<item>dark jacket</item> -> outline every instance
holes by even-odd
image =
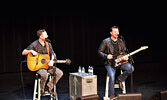
[[[111,37],[107,37],[109,38],[104,39],[101,44],[98,50],[99,57],[100,55],[104,61],[104,64],[107,65],[108,64],[112,66],[112,64],[111,60],[109,60],[107,59],[107,55],[110,54],[115,56],[119,56],[114,54],[113,55],[114,50],[113,43],[111,41]],[[126,49],[125,44],[122,39],[118,38],[117,42],[118,40],[119,54],[121,55],[125,55],[126,53]]]

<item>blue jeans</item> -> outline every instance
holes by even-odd
[[[115,70],[109,65],[107,65],[105,66],[109,75],[109,97],[115,97],[114,85],[115,83]],[[129,63],[125,63],[121,65],[120,68],[123,72],[123,74],[120,74],[118,77],[119,80],[121,81],[125,81],[127,78],[131,73],[131,64]],[[134,67],[132,65],[132,73],[134,71]]]

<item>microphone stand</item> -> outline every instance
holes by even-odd
[[[132,67],[132,63],[134,63],[134,61],[131,55],[128,57],[131,59],[129,59],[131,67],[131,92],[134,92],[133,85],[133,78]],[[125,45],[126,49],[126,51],[129,55],[129,51],[125,43],[125,40],[123,36],[120,36],[120,37],[123,41]]]
[[[132,63],[134,63],[134,61],[132,57],[133,56],[129,56],[130,60],[131,70],[131,92],[134,92],[133,85],[133,76],[132,67]],[[129,54],[128,48],[127,51]]]
[[[53,68],[53,76],[52,74],[53,82],[53,88],[54,96],[51,97],[56,99],[54,100],[58,100],[57,91],[57,83],[55,83],[56,81],[56,63],[55,64],[55,68]],[[55,59],[55,62],[57,59],[56,54],[54,52],[53,48],[51,48],[51,51]],[[46,41],[50,43],[51,45],[51,43],[50,39],[46,38]],[[53,64],[53,66],[54,66],[54,65]]]

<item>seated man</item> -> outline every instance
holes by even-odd
[[[109,79],[109,96],[110,98],[114,98],[115,96],[114,88],[115,80],[115,74],[116,68],[113,62],[114,58],[115,60],[117,56],[122,55],[126,55],[126,49],[125,44],[122,39],[118,38],[119,32],[119,28],[116,26],[112,26],[110,32],[111,36],[103,40],[103,41],[100,46],[98,50],[98,54],[103,58],[105,66],[110,78]],[[129,75],[130,73],[131,75],[131,67],[132,67],[132,71],[134,71],[134,67],[128,62],[128,57],[126,56],[122,59],[127,63],[123,63],[123,64],[119,66],[122,71],[123,69],[123,74],[119,75],[117,79],[117,80],[120,84],[120,86],[123,90],[123,86],[121,82],[125,81]]]
[[[29,55],[27,54],[32,53],[34,56],[38,54],[36,53],[43,54],[47,54],[49,55],[51,59],[49,63],[48,62],[49,68],[47,69],[40,69],[36,72],[41,76],[41,81],[40,85],[41,89],[41,95],[44,96],[46,95],[44,90],[46,82],[48,78],[48,74],[46,73],[49,73],[53,75],[54,77],[47,83],[47,87],[48,91],[50,94],[55,94],[52,91],[52,90],[54,86],[63,75],[63,72],[58,68],[54,66],[53,67],[54,61],[55,60],[57,60],[56,55],[53,50],[51,43],[49,43],[45,40],[48,38],[47,31],[46,33],[45,29],[40,29],[37,33],[38,39],[36,40],[32,43],[25,49],[23,50],[22,55]]]

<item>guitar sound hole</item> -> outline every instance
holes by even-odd
[[[45,64],[46,60],[44,59],[42,59],[41,62],[43,64]]]

